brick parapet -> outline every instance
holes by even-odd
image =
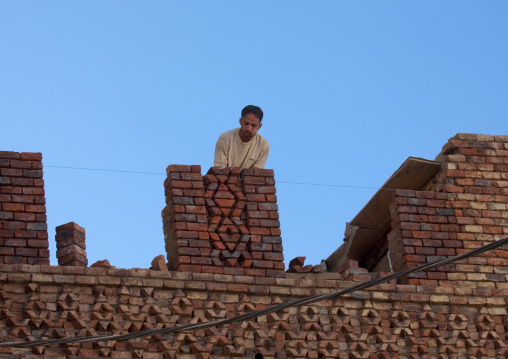
[[[200,176],[201,166],[170,165],[167,170],[168,176],[165,182],[166,206],[162,212],[168,265],[172,270],[210,273],[278,277],[284,277],[284,268],[280,227],[273,170],[255,169],[242,171],[238,168],[211,168],[205,176]]]
[[[391,261],[395,271],[419,265],[432,260],[463,253],[508,235],[508,136],[494,136],[459,133],[450,139],[436,159],[444,163],[440,172],[425,187],[423,191],[396,191],[390,207],[392,223],[392,228],[388,236]],[[491,283],[500,280],[500,274],[506,271],[508,251],[499,250],[430,272],[414,274],[407,282],[412,283],[456,285],[458,280],[463,285],[477,287],[482,280]]]
[[[88,262],[86,251],[85,234],[85,229],[73,222],[69,222],[69,223],[56,227],[56,232],[55,237],[57,250],[56,255],[59,265],[64,266],[87,266]]]
[[[508,325],[507,304],[508,290],[505,273],[503,282],[495,282],[493,288],[482,288],[396,284],[391,282],[344,296],[300,307],[293,307],[246,322],[198,331],[95,344],[84,343],[22,349],[0,348],[0,356],[41,358],[46,357],[122,357],[171,358],[185,355],[189,358],[211,358],[252,357],[259,352],[266,358],[343,358],[376,356],[383,358],[406,352],[415,353],[424,349],[426,355],[437,358],[444,353],[452,352],[461,357],[505,357],[508,353],[506,345]],[[97,268],[26,265],[0,265],[0,299],[2,314],[0,318],[0,333],[4,341],[119,334],[233,317],[254,310],[267,308],[294,299],[349,288],[356,282],[333,279],[306,278],[283,278],[172,271],[165,272],[142,269]]]
[[[502,220],[496,221],[507,214],[502,207],[495,211],[486,212],[475,209],[482,203],[477,200],[479,195],[415,191],[396,190],[390,208],[392,219],[392,229],[388,236],[391,263],[395,271],[418,266],[431,261],[465,253],[504,236],[508,227],[507,221]],[[456,286],[459,284],[476,288],[491,286],[495,282],[504,280],[504,274],[508,269],[508,251],[501,249],[438,268],[437,270],[413,274],[406,283],[432,285],[445,285]]]
[[[46,213],[42,158],[41,153],[17,152],[0,151],[0,263],[43,264],[49,264],[49,246],[46,219]]]
[[[436,159],[445,163],[442,170],[438,175],[434,185],[431,190],[439,192],[475,194],[508,197],[508,136],[496,136],[459,133],[450,139]],[[506,197],[503,202],[506,203]]]

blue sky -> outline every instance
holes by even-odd
[[[52,265],[56,264],[54,238],[55,227],[73,220],[86,229],[88,264],[105,258],[118,268],[148,268],[154,256],[165,253],[160,213],[164,206],[164,172],[168,164],[200,164],[204,174],[212,164],[216,138],[223,132],[237,126],[241,109],[248,104],[260,105],[265,114],[260,132],[270,142],[271,150],[266,167],[275,169],[283,243],[286,262],[297,256],[307,256],[307,264],[317,264],[341,244],[346,221],[350,221],[408,156],[434,159],[448,139],[459,132],[508,135],[508,3],[504,1],[314,1],[178,1],[31,1],[9,2],[0,2],[0,150],[43,153],[44,172]],[[148,174],[67,169],[58,167],[72,167],[155,173]]]

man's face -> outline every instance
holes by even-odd
[[[243,142],[247,142],[251,140],[255,136],[257,132],[262,126],[262,125],[258,117],[252,113],[248,113],[239,120],[241,126],[240,133],[240,137]]]

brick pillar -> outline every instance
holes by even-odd
[[[69,222],[69,223],[56,227],[56,233],[55,237],[57,249],[56,255],[58,260],[58,265],[63,266],[87,266],[88,263],[86,251],[85,236],[85,229],[73,222]]]
[[[246,208],[246,214],[247,224],[250,235],[250,240],[249,247],[253,260],[252,270],[255,275],[261,274],[268,276],[285,277],[285,269],[279,218],[274,175],[273,169],[249,169],[241,171],[243,190],[247,201]],[[246,269],[246,273],[250,272]]]
[[[262,276],[285,277],[282,249],[275,191],[275,182],[272,170],[253,169],[240,172],[239,168],[211,168],[205,176],[201,176],[199,166],[170,165],[167,170],[168,176],[165,182],[166,201],[167,205],[162,212],[167,255],[170,269],[175,270],[199,272]]]
[[[207,229],[207,221],[202,178],[200,166],[178,165],[169,165],[167,169],[167,178],[164,183],[166,200],[167,205],[162,212],[165,243],[169,270],[202,272],[202,266],[212,266],[210,243]]]
[[[46,214],[42,159],[42,153],[25,153],[0,151],[0,263],[13,264],[40,264],[49,265],[49,246],[46,219]]]

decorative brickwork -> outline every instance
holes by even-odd
[[[124,334],[230,318],[297,299],[344,289],[384,275],[380,268],[391,268],[396,271],[465,252],[508,235],[508,137],[458,134],[443,149],[438,161],[430,165],[436,170],[413,190],[395,190],[374,204],[383,203],[383,211],[374,211],[379,222],[367,244],[375,243],[359,253],[366,254],[362,260],[352,260],[346,256],[354,251],[338,252],[332,272],[326,272],[326,265],[304,265],[305,257],[298,257],[290,262],[288,274],[284,269],[273,174],[271,170],[212,169],[203,177],[198,166],[169,165],[165,186],[167,207],[162,212],[168,264],[161,255],[152,260],[152,269],[116,269],[106,259],[88,267],[75,260],[84,246],[84,230],[73,222],[59,227],[56,236],[60,266],[32,265],[3,236],[0,248],[3,254],[0,266],[0,341],[19,341]],[[426,272],[417,273],[396,283],[390,282],[340,297],[298,307],[292,307],[242,322],[205,329],[116,341],[74,343],[30,348],[0,347],[0,358],[96,358],[100,357],[160,359],[293,358],[385,359],[390,358],[508,358],[508,249],[498,249]],[[38,195],[27,193],[18,181],[34,171],[10,166],[27,166],[21,159],[41,167],[36,159],[10,152],[1,152],[1,234],[16,234],[17,222],[36,223],[38,212],[22,221],[19,216],[28,206],[12,193],[21,190],[20,196],[44,196],[42,181],[29,192],[39,188]],[[346,245],[355,250],[353,244],[368,232],[356,225],[346,230]],[[419,164],[413,161],[407,178],[412,178]],[[80,247],[67,250],[67,245]],[[70,253],[73,260],[64,259]],[[18,261],[25,264],[7,264]]]
[[[211,359],[252,358],[259,353],[265,358],[454,358],[503,358],[508,355],[507,340],[508,319],[505,299],[508,295],[508,289],[474,289],[463,284],[461,288],[445,286],[397,285],[390,283],[342,297],[300,307],[294,307],[244,322],[202,330],[119,341],[92,343],[77,343],[58,346],[27,348],[0,348],[0,358],[46,358],[50,357],[87,358],[107,357],[120,358],[207,358]],[[2,341],[29,340],[132,333],[138,331],[223,319],[276,305],[292,299],[348,288],[356,282],[336,279],[310,279],[291,274],[292,278],[269,278],[189,272],[164,272],[139,269],[129,269],[11,265],[0,265],[0,304],[1,308],[0,333]],[[366,280],[357,275],[356,280]]]
[[[57,249],[56,255],[58,260],[58,264],[62,266],[87,266],[88,262],[86,253],[85,234],[85,229],[73,222],[72,222],[56,227],[56,233],[55,237]]]
[[[0,151],[0,263],[12,264],[16,263],[25,264],[49,264],[49,246],[46,219],[46,209],[45,205],[42,157],[41,153],[25,153]]]
[[[254,169],[241,171],[237,168],[211,168],[206,176],[201,176],[199,166],[170,165],[167,170],[168,176],[165,182],[166,201],[167,205],[162,213],[167,255],[170,268],[181,271],[260,276],[285,276],[284,271],[280,225],[278,218],[273,170]]]

